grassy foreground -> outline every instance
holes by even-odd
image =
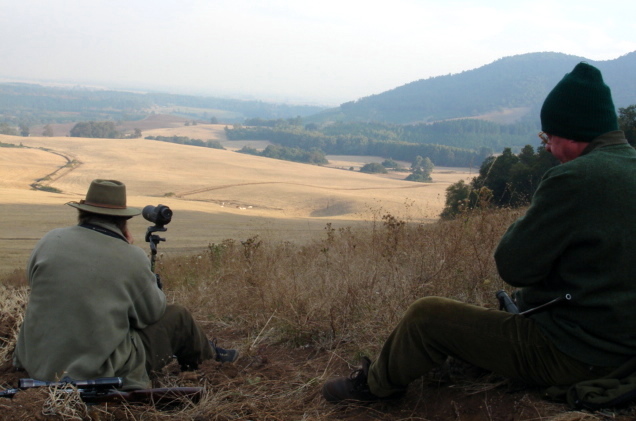
[[[477,378],[467,370],[443,371],[413,384],[405,398],[399,402],[343,407],[326,404],[320,394],[321,383],[334,376],[348,374],[362,354],[375,358],[383,342],[411,302],[423,296],[443,296],[495,308],[494,293],[505,286],[497,274],[492,254],[500,236],[520,212],[508,210],[468,215],[454,221],[429,224],[415,224],[394,215],[379,215],[364,227],[333,229],[328,224],[321,235],[308,243],[272,242],[255,236],[244,241],[224,241],[194,255],[161,258],[157,263],[169,300],[188,306],[209,334],[218,339],[221,346],[239,348],[242,357],[232,366],[207,361],[196,373],[181,373],[173,366],[167,367],[155,385],[206,386],[206,394],[197,405],[186,403],[177,410],[163,411],[147,406],[116,405],[87,407],[80,401],[45,390],[28,390],[11,400],[0,400],[1,419],[254,420],[398,419],[419,420],[484,420],[497,421],[634,419],[632,414],[593,414],[568,411],[564,405],[543,401],[540,390],[522,388],[491,376]],[[0,279],[0,387],[15,387],[24,373],[15,373],[10,362],[27,295],[22,269]]]

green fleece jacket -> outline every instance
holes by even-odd
[[[35,247],[28,263],[27,274],[31,290],[24,321],[21,327],[14,356],[14,364],[27,370],[31,377],[41,380],[54,381],[67,375],[76,380],[94,379],[100,377],[124,377],[124,388],[128,389],[149,387],[149,380],[145,367],[145,352],[137,331],[159,320],[165,311],[166,301],[164,294],[157,286],[155,276],[150,269],[150,261],[142,249],[127,242],[118,228],[100,219],[92,219],[91,223],[115,233],[120,237],[115,238],[98,231],[78,226],[56,229],[46,234]]]
[[[515,294],[521,311],[526,310],[570,293],[571,301],[561,302],[544,311],[531,316],[557,348],[566,354],[588,364],[606,367],[618,366],[636,354],[636,237],[636,152],[625,140],[621,131],[607,133],[594,140],[578,158],[553,168],[546,172],[525,215],[512,224],[502,238],[495,253],[495,259],[502,279],[513,286],[522,288]]]

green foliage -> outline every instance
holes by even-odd
[[[486,186],[476,191],[471,185],[464,182],[464,179],[460,181],[449,186],[446,190],[445,206],[440,216],[443,219],[452,219],[456,216],[469,210],[479,207],[486,208],[492,197],[492,193]],[[478,203],[482,206],[477,206]]]
[[[322,151],[314,148],[310,150],[305,150],[298,148],[293,148],[276,145],[268,145],[261,153],[256,149],[251,147],[245,146],[237,152],[248,154],[265,157],[283,160],[320,165],[329,163]]]
[[[186,136],[179,136],[176,135],[172,136],[148,136],[144,139],[154,140],[185,145],[192,146],[204,147],[216,149],[220,149],[225,150],[225,149],[218,140],[210,140],[192,139]]]
[[[410,174],[405,178],[406,181],[425,182],[432,182],[432,178],[431,177],[430,172],[425,172],[425,171],[421,169],[417,169]]]
[[[3,122],[4,123],[0,123],[0,134],[17,136],[18,134],[17,130],[13,127],[11,126],[7,123]]]
[[[468,185],[462,181],[447,187],[445,207],[441,215],[442,218],[451,218],[464,211],[478,207],[496,206],[501,207],[507,206],[516,207],[527,205],[539,184],[544,173],[559,162],[541,146],[536,153],[531,145],[526,145],[518,155],[513,154],[510,148],[505,148],[501,155],[489,157],[482,163],[479,174]]]
[[[125,121],[140,120],[151,114],[150,109],[159,109],[166,113],[179,114],[190,120],[195,119],[209,121],[213,124],[218,123],[217,117],[227,121],[233,122],[256,117],[274,119],[317,114],[326,107],[268,103],[261,101],[250,101],[210,97],[153,93],[142,93],[96,90],[84,88],[49,87],[32,84],[16,83],[0,83],[0,114],[5,118],[24,118],[28,116],[30,125],[53,123],[64,123],[82,121]]]
[[[400,167],[399,163],[394,160],[390,158],[385,160],[380,164],[386,168],[389,168],[396,169]]]
[[[419,170],[428,173],[432,172],[434,165],[431,160],[427,157],[423,158],[422,157],[418,155],[413,162],[411,166],[411,169],[415,171]]]
[[[386,168],[381,164],[377,163],[369,163],[367,164],[366,164],[360,168],[360,172],[369,173],[381,173],[386,174],[387,172]]]
[[[230,140],[267,140],[273,143],[283,146],[300,148],[306,150],[317,148],[325,154],[354,155],[366,155],[386,157],[407,161],[411,161],[413,157],[419,155],[428,157],[435,165],[468,167],[477,165],[483,159],[477,151],[433,144],[410,143],[396,140],[377,140],[362,135],[342,134],[333,136],[320,131],[307,131],[301,127],[291,128],[247,127],[236,125],[232,128],[225,127],[226,136]]]
[[[25,122],[22,122],[19,124],[20,136],[27,137],[30,135],[30,129],[29,124]]]
[[[303,127],[303,122],[302,117],[298,116],[294,118],[282,119],[283,118],[276,119],[272,119],[268,120],[260,118],[252,118],[244,120],[244,125],[248,126],[261,127],[279,128],[296,127]]]
[[[52,137],[54,136],[54,132],[52,127],[50,124],[46,124],[43,129],[42,136],[47,137]]]
[[[624,132],[626,137],[628,141],[632,146],[636,147],[636,105],[631,105],[624,108],[619,108],[619,113],[618,120],[620,129]]]
[[[4,143],[0,141],[0,148],[20,148],[24,147],[22,144],[18,145],[8,143]]]
[[[431,175],[430,175],[434,167],[434,165],[428,157],[424,158],[418,155],[414,160],[411,166],[412,172],[410,175],[404,179],[408,181],[425,182],[431,182],[432,180]]]
[[[121,138],[122,134],[116,129],[114,122],[108,121],[99,122],[93,121],[87,122],[78,122],[70,131],[70,136],[73,137],[96,138],[107,138],[114,139]]]

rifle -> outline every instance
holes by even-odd
[[[39,387],[48,387],[66,393],[78,392],[82,400],[88,404],[110,403],[114,402],[139,403],[148,403],[154,405],[170,405],[180,403],[184,398],[196,403],[200,398],[204,388],[198,387],[177,387],[142,389],[127,391],[118,390],[123,384],[123,377],[110,377],[91,380],[76,381],[66,377],[58,382],[50,382],[31,379],[20,379],[18,388],[0,391],[0,397],[11,398],[23,390]]]
[[[496,297],[499,302],[499,309],[511,313],[515,314],[519,314],[523,316],[527,316],[543,311],[552,306],[562,301],[568,301],[572,300],[571,294],[566,294],[563,296],[558,297],[548,302],[533,308],[520,312],[516,304],[504,290],[501,290],[496,293]]]

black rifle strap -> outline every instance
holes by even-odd
[[[120,239],[127,242],[129,241],[126,238],[121,235],[117,233],[102,227],[92,224],[86,223],[78,225],[81,227],[93,230],[94,231],[107,235],[111,237]]]

